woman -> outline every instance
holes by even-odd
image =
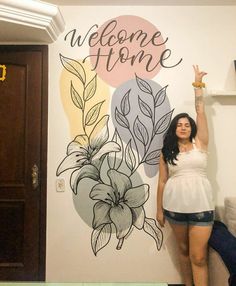
[[[208,286],[208,265],[207,267],[208,242],[212,229],[214,217],[214,207],[211,186],[206,176],[208,137],[207,117],[204,110],[203,91],[204,84],[202,80],[206,73],[199,70],[198,66],[193,66],[195,74],[195,82],[193,83],[195,94],[196,123],[188,114],[184,113],[178,114],[172,121],[165,137],[160,160],[159,173],[159,178],[157,194],[157,220],[163,228],[166,218],[174,232],[180,251],[180,263],[184,282],[186,286],[193,286],[193,280],[195,286]]]

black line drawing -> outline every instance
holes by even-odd
[[[124,240],[130,236],[133,229],[142,230],[154,239],[158,251],[162,248],[163,234],[155,219],[146,216],[145,205],[149,198],[151,187],[147,184],[137,184],[133,178],[134,174],[138,172],[138,168],[143,164],[158,166],[160,155],[160,149],[154,149],[152,143],[155,136],[163,136],[170,123],[173,110],[165,114],[160,118],[156,118],[156,109],[160,107],[166,98],[166,86],[155,93],[147,81],[136,76],[136,82],[140,90],[152,98],[153,105],[148,104],[138,95],[139,110],[134,111],[137,113],[134,122],[130,122],[128,116],[133,111],[130,102],[130,89],[123,95],[120,105],[115,107],[115,119],[118,125],[129,132],[130,138],[125,146],[120,134],[116,128],[110,140],[108,123],[110,116],[106,115],[100,116],[101,107],[104,101],[100,101],[87,111],[86,103],[95,96],[97,87],[97,74],[87,84],[86,80],[86,72],[82,64],[73,59],[65,57],[60,54],[61,63],[66,70],[74,75],[82,84],[83,90],[77,91],[71,81],[70,93],[73,104],[81,111],[82,127],[81,133],[76,136],[67,146],[66,155],[57,168],[56,175],[60,176],[63,172],[70,172],[70,186],[75,196],[80,196],[80,182],[86,178],[95,182],[92,187],[88,186],[89,197],[94,203],[91,210],[93,217],[92,222],[91,247],[95,256],[109,243],[115,232],[117,241],[117,250],[121,250],[124,244]],[[149,131],[140,119],[140,115],[147,117],[150,121],[152,127]],[[86,126],[92,126],[92,131],[88,134]],[[107,180],[102,176],[105,171]],[[131,173],[124,172],[124,167]]]

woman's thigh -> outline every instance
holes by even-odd
[[[170,225],[173,231],[179,248],[181,253],[185,255],[188,255],[189,253],[189,236],[188,232],[189,230],[187,225],[178,224],[172,223],[169,222]]]
[[[190,225],[189,228],[189,242],[190,256],[201,258],[203,259],[206,258],[207,254],[208,246],[208,241],[210,237],[212,229],[212,225],[201,226],[199,225]]]

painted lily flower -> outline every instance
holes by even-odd
[[[106,154],[113,152],[120,152],[120,147],[117,143],[112,141],[108,141],[109,136],[108,125],[109,116],[105,114],[101,119],[94,127],[92,131],[89,136],[85,135],[86,134],[76,136],[74,140],[68,145],[67,151],[67,155],[60,164],[56,172],[57,176],[66,171],[70,169],[74,169],[73,173],[71,174],[70,183],[72,189],[75,194],[77,194],[77,187],[80,180],[84,178],[90,178],[96,180],[100,179],[99,171]]]
[[[119,241],[117,249],[121,248],[124,238],[129,232],[133,225],[139,229],[142,229],[145,221],[145,212],[143,206],[148,199],[149,195],[149,185],[145,184],[139,185],[141,186],[132,187],[132,183],[129,177],[122,173],[114,169],[110,169],[107,174],[110,180],[110,185],[99,183],[93,187],[90,193],[90,198],[98,201],[94,206],[94,211],[93,228],[95,229],[102,225],[114,223],[116,230],[116,235]]]

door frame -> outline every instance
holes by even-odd
[[[48,121],[48,45],[4,45],[0,44],[0,51],[4,51],[8,52],[15,51],[13,52],[24,51],[36,51],[41,52],[42,56],[42,71],[41,78],[42,82],[41,107],[41,127],[40,134],[41,132],[40,153],[40,164],[41,168],[40,173],[40,188],[39,203],[40,209],[39,220],[39,247],[40,251],[39,256],[39,276],[38,274],[39,281],[45,281],[46,269],[46,218],[47,196],[47,143]]]

